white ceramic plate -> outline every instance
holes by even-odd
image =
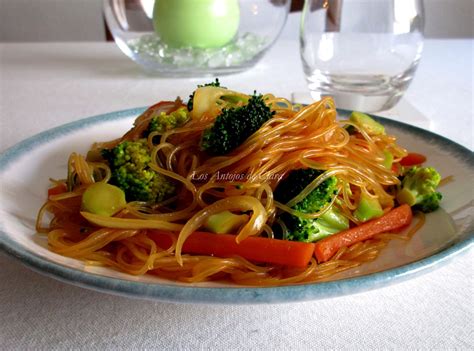
[[[136,297],[179,302],[231,303],[267,303],[312,300],[354,293],[382,286],[406,279],[437,266],[472,246],[474,241],[472,178],[474,165],[472,152],[442,137],[415,127],[385,119],[380,119],[390,133],[399,136],[399,143],[409,149],[428,156],[428,164],[437,168],[443,176],[454,175],[454,181],[441,188],[444,197],[441,209],[427,216],[427,223],[408,243],[393,240],[376,260],[355,269],[341,273],[329,282],[270,288],[248,288],[212,283],[188,285],[166,281],[150,275],[135,277],[106,268],[86,266],[80,261],[58,255],[48,250],[45,238],[35,234],[35,220],[37,212],[45,199],[50,177],[64,179],[68,155],[73,151],[85,153],[93,142],[113,139],[121,135],[129,129],[135,117],[145,109],[138,108],[87,118],[41,133],[14,146],[0,156],[0,248],[35,270],[58,279],[77,285],[102,291]]]

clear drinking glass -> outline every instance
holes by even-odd
[[[338,107],[353,110],[373,112],[389,109],[398,102],[408,87],[414,75],[422,53],[423,45],[423,27],[424,13],[422,0],[306,0],[302,15],[300,31],[300,50],[303,67],[311,94],[315,100],[323,96],[333,96]]]

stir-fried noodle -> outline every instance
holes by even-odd
[[[324,280],[337,273],[375,259],[391,239],[407,239],[403,235],[387,233],[342,249],[328,262],[318,264],[313,257],[307,267],[299,268],[253,263],[241,257],[218,257],[184,254],[182,250],[187,238],[201,227],[208,217],[226,210],[248,214],[248,220],[235,235],[238,243],[251,236],[273,237],[273,227],[278,224],[277,213],[286,212],[306,218],[318,218],[326,209],[311,214],[299,212],[292,207],[328,178],[336,175],[338,179],[338,194],[330,205],[334,206],[356,226],[360,223],[353,214],[357,198],[362,194],[378,199],[385,212],[394,207],[394,197],[389,188],[399,183],[398,176],[383,164],[384,150],[388,150],[397,162],[406,155],[406,151],[396,144],[395,137],[388,135],[371,135],[360,129],[356,137],[349,134],[347,128],[352,122],[337,120],[334,101],[329,97],[305,107],[271,95],[264,95],[265,103],[276,113],[241,145],[231,153],[223,156],[210,156],[203,153],[199,146],[203,130],[213,122],[220,110],[209,111],[179,127],[160,134],[155,132],[147,136],[152,158],[150,167],[156,172],[172,179],[176,185],[176,194],[160,203],[152,205],[145,202],[128,202],[125,208],[113,216],[107,217],[81,212],[81,195],[94,182],[107,182],[110,178],[111,170],[105,162],[92,162],[78,154],[71,154],[68,164],[68,184],[75,184],[64,193],[50,196],[38,214],[37,231],[48,235],[50,249],[62,255],[83,260],[88,264],[107,266],[135,275],[150,273],[164,278],[188,282],[198,282],[213,279],[226,279],[242,285],[271,286]],[[281,180],[291,171],[299,168],[313,168],[325,171],[288,203],[279,203],[274,199],[273,192]],[[150,116],[144,114],[137,119],[134,128],[123,137],[114,141],[94,144],[93,150],[112,147],[124,140],[132,140],[140,134],[149,122]],[[160,247],[149,235],[151,229],[167,231],[172,243],[170,247]],[[170,111],[182,105],[178,101],[167,105]],[[52,220],[45,226],[45,213],[52,213]]]

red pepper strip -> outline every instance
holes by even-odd
[[[424,155],[417,153],[411,153],[411,152],[406,156],[400,160],[400,164],[403,166],[408,166],[406,167],[412,166],[419,165],[425,162],[426,162],[426,158]]]
[[[55,195],[58,195],[66,192],[67,191],[67,187],[65,183],[59,183],[53,187],[48,189],[48,197]]]

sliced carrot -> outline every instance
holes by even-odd
[[[65,183],[59,183],[53,187],[48,189],[48,197],[55,195],[58,195],[66,192],[67,191],[67,187]]]
[[[423,155],[418,153],[413,153],[411,152],[406,156],[400,160],[400,164],[403,166],[412,166],[419,165],[425,162],[426,162],[426,156]]]
[[[287,266],[302,267],[307,266],[314,252],[315,244],[310,243],[296,242],[259,237],[250,237],[237,244],[235,239],[236,235],[226,234],[216,234],[204,232],[195,232],[188,237],[184,243],[182,253],[209,255],[220,257],[229,257],[237,255],[254,262],[278,264]],[[158,244],[161,248],[166,249],[171,246],[171,238],[169,234],[165,232],[156,230],[148,230],[148,236]]]
[[[411,207],[405,204],[393,209],[381,217],[370,221],[355,227],[330,236],[316,243],[314,254],[318,261],[319,262],[324,262],[329,260],[339,249],[370,238],[375,235],[390,231],[394,231],[410,224],[412,220],[412,214]]]

